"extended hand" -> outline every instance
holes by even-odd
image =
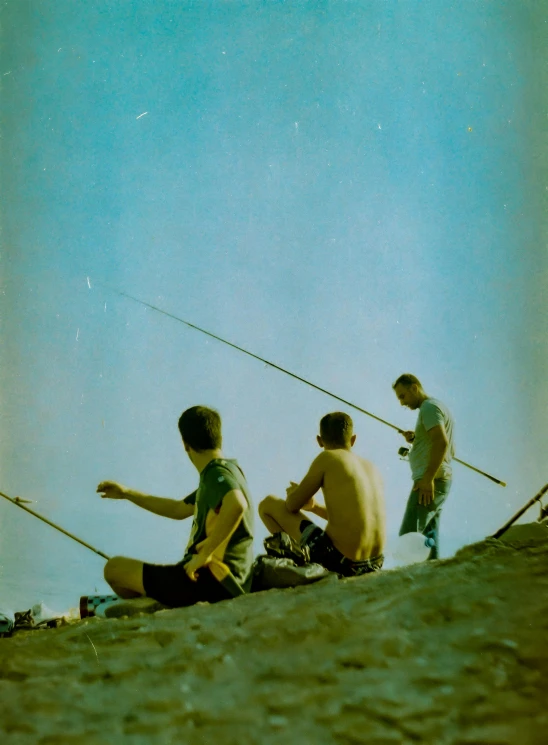
[[[197,579],[196,572],[202,567],[210,563],[212,557],[203,552],[193,555],[189,562],[185,564],[184,568],[188,576],[191,580],[196,581]]]
[[[418,491],[418,500],[419,504],[427,505],[433,502],[435,498],[434,491],[434,485],[432,480],[427,478],[423,478],[414,483],[413,491]]]
[[[400,431],[400,432],[404,437],[406,441],[406,442],[411,443],[414,441],[415,437],[415,433],[412,431]]]
[[[101,498],[118,499],[125,499],[127,495],[127,488],[115,482],[103,481],[97,487],[96,491],[101,494]]]

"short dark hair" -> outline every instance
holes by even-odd
[[[350,416],[343,412],[335,412],[325,415],[320,421],[320,436],[325,444],[332,447],[338,446],[343,447],[348,447],[353,434],[353,422]]]
[[[216,410],[202,406],[194,406],[184,411],[181,415],[178,422],[178,426],[183,442],[197,452],[208,450],[218,449],[222,447],[221,418],[219,414]]]
[[[422,389],[422,385],[417,377],[409,373],[405,373],[400,375],[393,385],[394,390],[398,385],[402,385],[406,387],[410,387],[411,385],[415,384]]]

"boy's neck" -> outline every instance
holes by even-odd
[[[193,456],[193,463],[199,472],[200,474],[205,468],[212,460],[219,459],[223,458],[223,454],[221,449],[213,449],[215,450],[210,450],[199,452],[194,451]]]

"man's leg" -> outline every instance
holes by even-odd
[[[271,534],[283,531],[292,537],[295,541],[299,542],[301,537],[300,525],[303,520],[310,520],[303,512],[293,513],[288,510],[285,503],[286,501],[272,495],[268,495],[259,505],[258,512],[263,522]]]
[[[122,598],[127,599],[142,596],[146,594],[143,584],[143,562],[129,558],[118,556],[108,560],[104,570],[104,577],[106,581],[117,595]]]
[[[399,532],[399,536],[412,532],[420,532],[418,513],[418,492],[413,490],[412,490],[409,496]]]
[[[428,559],[437,559],[439,555],[439,524],[441,509],[449,493],[451,481],[439,479],[434,481],[434,501],[428,505],[419,504],[418,499],[419,491],[412,490],[409,497],[399,533],[400,536],[411,532],[419,532],[424,534],[426,538],[431,538],[434,544],[431,549]]]
[[[434,481],[434,493],[435,499],[433,505],[436,507],[434,513],[429,513],[431,517],[427,517],[424,527],[421,532],[433,542],[428,560],[439,559],[439,527],[441,516],[442,507],[448,496],[452,481],[439,479]]]

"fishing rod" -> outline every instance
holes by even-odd
[[[539,523],[542,518],[545,508],[542,507],[541,499],[548,491],[548,484],[544,485],[536,495],[532,498],[498,530],[491,537],[498,540],[527,510],[537,502],[541,502],[541,514],[538,521]]]
[[[147,302],[133,296],[100,283],[93,283],[98,286],[122,297],[126,298],[183,324],[255,359],[321,392],[395,430],[400,434],[404,434],[404,430],[374,414],[349,401],[348,401],[300,376],[233,343],[224,339],[217,335]],[[507,486],[505,482],[456,457],[453,460],[483,476],[503,487]],[[91,285],[88,277],[88,285],[91,289]]]
[[[18,497],[12,498],[0,491],[0,496],[4,497],[7,500],[59,531],[65,535],[89,549],[109,561],[110,557],[101,552],[56,524],[27,507],[22,503],[26,501]]]

